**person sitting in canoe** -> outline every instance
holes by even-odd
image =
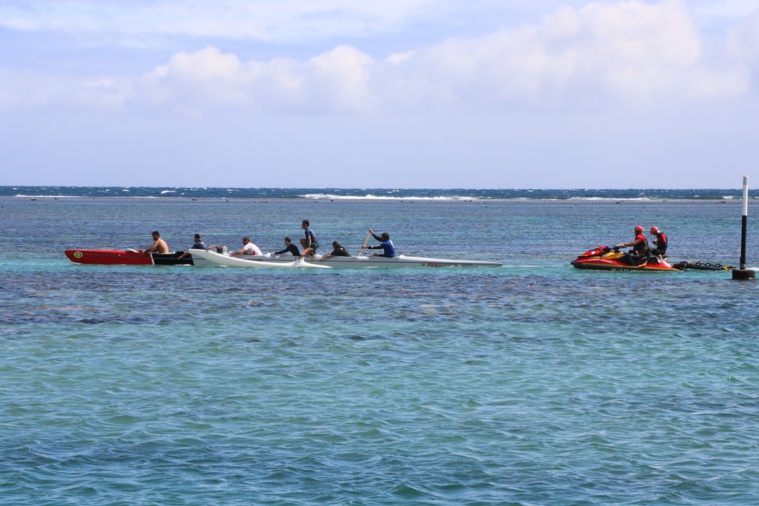
[[[160,233],[157,231],[153,231],[152,236],[154,243],[142,253],[147,254],[153,252],[163,254],[169,254],[169,249],[166,242],[160,237]]]
[[[369,229],[369,234],[371,234],[374,239],[381,242],[379,245],[373,246],[367,246],[366,249],[381,249],[384,251],[381,253],[374,254],[374,256],[379,256],[391,258],[395,257],[396,253],[394,245],[390,239],[389,233],[383,232],[380,237],[374,233],[372,229]]]
[[[273,253],[273,255],[280,255],[289,253],[294,256],[298,257],[300,256],[300,252],[297,247],[291,243],[291,237],[285,237],[284,242],[286,246],[283,250],[279,251]]]
[[[300,256],[313,256],[313,255],[319,247],[317,239],[314,233],[310,228],[310,222],[307,220],[302,220],[302,227],[305,233],[305,238],[300,240],[300,242],[304,250]]]
[[[195,233],[194,238],[194,243],[190,249],[197,249],[206,250],[206,245],[202,240],[200,234]],[[177,258],[180,259],[190,255],[189,250],[179,255]]]
[[[634,228],[635,238],[633,241],[619,244],[615,246],[615,249],[619,249],[627,247],[632,247],[633,249],[626,254],[626,258],[630,263],[632,265],[639,265],[647,262],[650,252],[648,242],[643,232],[643,226],[637,226]]]
[[[323,256],[319,261],[322,261],[328,258],[337,256],[344,257],[350,257],[349,252],[337,241],[333,241],[332,246],[333,244],[333,251],[328,254]]]
[[[650,234],[657,238],[651,242],[657,247],[650,251],[654,255],[664,257],[666,256],[668,241],[666,234],[662,232],[654,225],[650,230]]]
[[[251,242],[248,236],[242,238],[243,247],[239,250],[231,253],[229,256],[246,255],[255,255],[262,256],[263,254],[259,248],[255,244]]]

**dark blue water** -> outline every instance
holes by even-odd
[[[759,303],[759,284],[731,281],[730,272],[621,273],[574,270],[568,261],[590,247],[630,240],[634,225],[658,225],[670,235],[672,260],[738,261],[740,241],[741,202],[719,198],[632,199],[400,199],[264,198],[44,198],[57,193],[39,189],[38,198],[0,198],[0,379],[0,502],[8,504],[431,504],[754,504],[759,502]],[[283,235],[298,237],[305,217],[323,241],[339,240],[354,253],[365,239],[367,227],[390,232],[400,253],[500,260],[503,268],[307,271],[180,267],[81,266],[67,261],[62,250],[72,247],[145,247],[157,228],[173,250],[188,247],[196,231],[207,241],[235,245],[247,234],[267,252],[280,247]],[[749,220],[749,266],[759,265],[759,228]]]
[[[197,198],[222,199],[249,198],[261,199],[272,198],[302,198],[323,199],[356,198],[402,198],[493,199],[687,199],[707,200],[740,198],[742,189],[738,187],[733,189],[680,189],[676,190],[660,189],[583,189],[561,190],[529,189],[365,189],[359,188],[348,189],[330,188],[224,188],[202,187],[79,187],[57,186],[0,186],[0,196],[39,197],[74,197]],[[750,197],[755,198],[758,192],[750,191]]]

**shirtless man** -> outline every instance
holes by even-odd
[[[169,253],[169,249],[166,242],[160,237],[160,233],[157,231],[152,231],[152,237],[154,241],[153,245],[146,249],[143,254],[154,252],[158,253],[165,254]]]

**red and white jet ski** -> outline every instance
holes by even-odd
[[[576,268],[585,269],[627,271],[676,271],[680,270],[667,262],[665,258],[651,255],[649,258],[639,263],[632,261],[630,256],[626,253],[620,252],[618,248],[610,248],[607,246],[599,246],[580,255],[570,263]]]

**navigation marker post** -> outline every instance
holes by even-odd
[[[744,280],[755,279],[755,270],[746,270],[746,239],[747,221],[748,199],[748,175],[744,173],[743,182],[743,201],[742,224],[741,245],[740,268],[741,269],[732,271],[732,280]]]

